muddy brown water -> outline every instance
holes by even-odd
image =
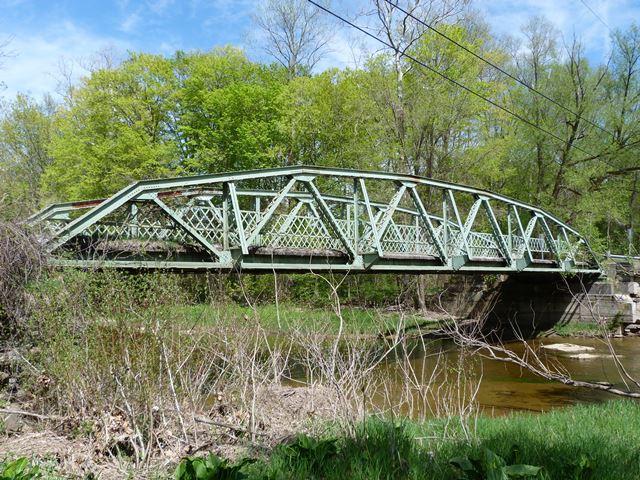
[[[605,392],[569,386],[543,379],[515,365],[483,358],[478,355],[461,356],[460,350],[450,343],[433,344],[412,354],[408,360],[416,377],[427,381],[434,370],[441,372],[433,379],[428,400],[414,390],[411,397],[414,404],[399,406],[407,385],[406,377],[402,372],[402,360],[389,361],[378,367],[376,374],[382,376],[384,387],[379,387],[373,399],[378,406],[401,410],[405,414],[416,416],[431,416],[438,407],[454,404],[464,405],[465,389],[455,388],[461,379],[465,380],[468,393],[479,382],[476,399],[483,413],[491,415],[502,415],[515,411],[529,411],[540,412],[580,403],[597,403],[619,397]],[[589,358],[575,358],[571,354],[542,349],[544,361],[549,364],[561,365],[574,379],[596,382],[604,382],[624,386],[611,356],[609,348],[601,338],[559,338],[555,337],[529,341],[530,346],[539,347],[543,344],[563,343],[591,347]],[[610,340],[627,373],[640,380],[640,337],[626,337]],[[523,344],[513,343],[506,345],[516,352],[523,352]],[[439,357],[437,351],[443,352]],[[389,406],[395,402],[395,407]]]

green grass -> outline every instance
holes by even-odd
[[[503,458],[507,464],[525,464],[543,467],[538,478],[555,479],[634,480],[640,478],[640,403],[631,401],[613,401],[599,405],[583,405],[543,414],[516,414],[501,418],[479,417],[473,441],[465,441],[454,420],[447,428],[445,420],[439,419],[423,423],[372,418],[361,424],[353,436],[329,437],[322,439],[306,439],[293,445],[276,447],[270,455],[244,468],[242,472],[252,479],[363,479],[448,479],[465,478],[449,464],[453,457],[475,458],[486,454],[486,448]],[[469,478],[494,478],[481,476]]]
[[[315,331],[323,331],[329,334],[336,334],[339,330],[340,323],[338,315],[331,308],[323,309],[287,304],[281,304],[277,309],[275,305],[258,305],[253,308],[229,302],[221,305],[202,304],[188,305],[178,305],[167,308],[163,315],[170,319],[183,324],[204,326],[218,324],[243,326],[251,326],[257,323],[268,331],[289,331],[295,328],[300,328]],[[401,313],[379,311],[348,307],[340,310],[344,321],[344,333],[353,334],[375,334],[395,330],[401,321]],[[417,315],[408,313],[403,316],[404,327],[415,327],[419,325],[424,328],[425,319]]]
[[[574,337],[578,336],[591,337],[596,337],[600,336],[611,331],[611,329],[594,323],[578,322],[570,322],[563,325],[556,325],[553,329],[554,334],[564,337]]]

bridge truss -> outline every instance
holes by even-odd
[[[52,204],[30,217],[29,224],[39,229],[55,264],[60,266],[139,269],[278,271],[432,272],[481,271],[485,272],[552,271],[557,272],[600,273],[600,266],[586,239],[569,225],[539,208],[494,193],[465,186],[414,176],[319,167],[298,166],[220,174],[142,181],[131,184],[108,199]]]

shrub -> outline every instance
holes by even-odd
[[[4,319],[3,326],[9,325],[15,329],[17,323],[25,317],[26,309],[26,303],[25,287],[32,281],[40,276],[44,268],[45,261],[44,252],[41,245],[35,235],[19,225],[11,222],[0,222],[0,319]]]

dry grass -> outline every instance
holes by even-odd
[[[213,452],[232,457],[251,451],[268,449],[296,433],[322,434],[328,424],[352,436],[358,424],[370,414],[398,410],[412,416],[424,407],[425,398],[438,398],[436,376],[417,374],[409,361],[396,371],[407,386],[406,393],[379,403],[380,392],[384,392],[385,377],[377,373],[381,364],[410,358],[415,347],[402,333],[408,319],[399,311],[395,334],[366,337],[347,335],[336,287],[328,300],[339,323],[338,334],[328,335],[320,322],[317,329],[291,327],[278,335],[266,330],[254,316],[246,316],[240,325],[215,320],[205,328],[188,317],[176,321],[176,310],[167,318],[168,307],[189,303],[176,275],[128,275],[120,273],[67,271],[48,273],[28,290],[32,308],[28,323],[35,349],[24,352],[21,386],[31,397],[21,408],[50,417],[39,422],[38,429],[46,428],[60,437],[63,450],[77,453],[76,457],[53,451],[63,467],[67,461],[77,464],[76,471],[135,472],[135,479],[170,470],[184,456]],[[450,405],[438,405],[438,411],[471,418],[474,390],[467,387],[465,397],[443,396]],[[459,382],[463,372],[443,363],[440,368],[455,382]],[[2,446],[19,454],[26,451],[16,443]]]
[[[25,288],[27,284],[40,276],[45,268],[45,254],[35,234],[17,223],[2,221],[0,225],[0,318],[4,317],[5,337],[6,335],[6,327],[10,325],[15,331],[16,323],[24,319],[26,315],[27,301],[25,294]]]

